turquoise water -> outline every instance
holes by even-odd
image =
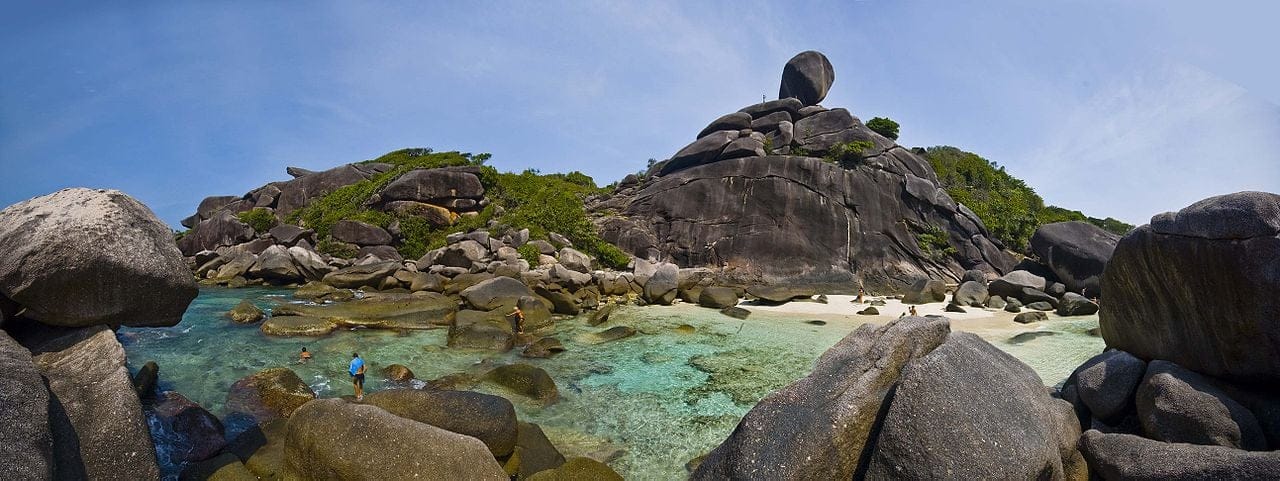
[[[604,460],[629,479],[678,479],[686,476],[685,462],[708,451],[720,442],[759,398],[806,374],[818,356],[855,327],[843,317],[820,327],[803,322],[821,317],[755,313],[745,322],[694,306],[624,307],[614,314],[610,322],[594,329],[578,318],[559,320],[554,332],[568,350],[550,359],[524,359],[515,351],[500,354],[446,349],[446,330],[412,331],[405,334],[372,330],[339,331],[325,338],[278,338],[262,335],[256,326],[234,325],[224,314],[244,298],[265,309],[292,300],[287,290],[262,288],[204,288],[177,327],[119,330],[132,369],[151,359],[159,363],[161,388],[176,390],[221,416],[228,387],[240,378],[268,367],[289,366],[322,397],[351,394],[345,367],[355,350],[371,365],[366,389],[375,390],[387,387],[377,374],[381,367],[394,363],[406,365],[422,380],[463,372],[478,373],[505,362],[525,362],[544,368],[558,383],[560,401],[544,407],[481,383],[470,388],[511,398],[522,420],[538,423],[566,456],[582,455]],[[1102,341],[1084,333],[1098,324],[1095,317],[1057,320],[1030,327],[1007,322],[953,321],[953,330],[971,330],[1031,365],[1049,386],[1061,382],[1077,364],[1102,350]],[[635,337],[594,345],[590,334],[619,324],[640,330]],[[1021,343],[1008,342],[1013,335],[1034,330],[1053,332]],[[292,364],[303,345],[314,354],[313,362],[302,365]]]

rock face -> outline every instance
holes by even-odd
[[[775,478],[780,479],[894,479],[1084,478],[1084,467],[1074,446],[1080,429],[1067,403],[1050,398],[1033,370],[969,333],[950,333],[946,319],[907,317],[883,326],[863,325],[821,356],[809,376],[765,397],[744,418],[728,439],[708,455],[691,477],[695,479]],[[995,397],[984,394],[993,390],[1009,394]]]
[[[1062,281],[1070,291],[1085,293],[1088,296],[1097,296],[1101,291],[1101,279],[1103,271],[1119,240],[1119,236],[1087,222],[1076,221],[1047,224],[1039,227],[1030,239],[1031,250],[1038,256],[1043,264],[1051,269],[1058,279]]]
[[[483,443],[472,437],[455,433],[427,424],[400,417],[374,406],[354,404],[338,399],[323,399],[310,402],[298,409],[288,423],[285,445],[286,478],[299,479],[409,479],[425,473],[439,479],[457,479],[505,481],[509,478]]]
[[[958,204],[942,189],[927,161],[866,127],[846,110],[804,106],[821,99],[833,81],[830,64],[817,52],[805,52],[787,66],[783,84],[784,98],[749,106],[736,113],[751,115],[750,128],[739,129],[744,116],[731,114],[713,122],[713,127],[731,127],[704,133],[652,171],[658,178],[620,187],[615,193],[592,200],[587,207],[600,215],[594,220],[603,238],[639,258],[673,262],[681,267],[713,267],[736,284],[817,285],[848,290],[859,283],[871,289],[896,290],[919,278],[956,279],[968,268],[1002,275],[1014,261],[990,240],[988,231],[970,210]]]
[[[0,331],[0,407],[0,424],[5,427],[0,433],[0,465],[14,479],[49,479],[53,473],[52,440],[49,423],[50,396],[32,360],[30,352],[7,335],[4,331]]]
[[[53,438],[53,463],[57,479],[158,479],[160,475],[150,434],[141,406],[125,366],[125,352],[112,331],[101,325],[67,331],[31,347],[34,363],[48,383],[50,395],[49,425]]]
[[[120,191],[74,188],[24,201],[0,211],[0,294],[25,307],[26,316],[50,325],[76,327],[99,324],[139,326],[171,326],[179,322],[188,305],[197,294],[197,288],[168,228],[145,206]]]
[[[1141,358],[1169,360],[1198,373],[1239,382],[1266,384],[1280,383],[1280,337],[1273,334],[1280,331],[1280,281],[1280,202],[1280,195],[1257,192],[1243,192],[1204,199],[1175,213],[1160,214],[1122,238],[1108,264],[1102,285],[1107,297],[1099,312],[1101,333],[1109,346],[1127,351]]]
[[[835,78],[833,67],[825,55],[815,51],[805,51],[797,55],[787,62],[784,68],[779,93],[779,99],[792,97],[798,99],[805,106],[818,104],[825,98]]]

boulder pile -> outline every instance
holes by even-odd
[[[0,211],[0,376],[0,416],[5,422],[0,462],[13,479],[160,479],[159,465],[138,392],[125,366],[125,352],[112,329],[119,326],[168,326],[177,324],[198,291],[166,226],[143,205],[120,191],[74,188],[27,200]],[[204,420],[195,412],[169,404],[175,423],[196,431]],[[138,385],[149,392],[155,384],[140,379]],[[191,451],[183,454],[199,458],[209,453]]]
[[[1280,344],[1276,340],[1280,310],[1275,294],[1280,286],[1280,194],[1243,192],[1204,199],[1175,213],[1160,214],[1119,240],[1100,282],[1106,297],[1099,314],[1101,334],[1111,349],[1080,365],[1062,387],[1061,396],[1073,403],[1084,434],[1079,445],[1092,470],[1103,479],[1277,479],[1280,472],[1280,397],[1274,389],[1280,378]]]
[[[819,106],[835,77],[829,61],[819,52],[803,52],[784,68],[779,99],[752,105],[713,120],[690,144],[650,169],[647,176],[627,176],[612,194],[591,198],[588,203],[602,237],[639,258],[673,263],[681,267],[712,267],[740,285],[812,285],[842,291],[854,291],[860,283],[870,289],[895,291],[922,277],[956,280],[968,268],[999,275],[1013,268],[1014,261],[991,236],[979,218],[942,189],[930,164],[916,153],[871,130],[846,109]]]

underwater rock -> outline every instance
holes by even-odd
[[[634,328],[627,326],[616,326],[600,332],[594,333],[589,336],[590,341],[594,344],[600,344],[618,340],[633,336],[637,332]]]
[[[1048,319],[1046,314],[1044,312],[1036,311],[1031,311],[1029,312],[1021,313],[1015,316],[1013,320],[1018,323],[1025,324],[1045,321]]]
[[[502,386],[516,393],[530,398],[546,405],[556,402],[558,398],[558,392],[555,382],[545,370],[528,364],[516,363],[497,367],[484,375],[483,380]]]
[[[733,306],[725,308],[720,311],[723,315],[734,318],[739,319],[746,319],[751,313],[751,311],[740,307]]]
[[[403,383],[413,380],[415,376],[411,369],[401,364],[391,364],[382,369],[382,372],[385,378],[391,381]]]
[[[566,350],[562,343],[557,339],[553,337],[541,338],[529,344],[521,353],[522,357],[535,358],[547,358]]]
[[[1050,331],[1031,331],[1029,332],[1020,333],[1010,338],[1009,342],[1013,344],[1022,344],[1038,338],[1051,336],[1057,333]]]

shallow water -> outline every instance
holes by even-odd
[[[550,359],[524,359],[515,351],[501,354],[445,349],[446,330],[414,331],[404,334],[371,330],[340,331],[323,338],[278,338],[261,335],[256,325],[240,327],[224,316],[240,299],[249,299],[266,311],[276,303],[292,301],[288,290],[269,288],[204,288],[177,327],[119,330],[132,369],[151,359],[159,363],[161,388],[177,390],[221,417],[227,390],[238,379],[268,367],[289,366],[322,397],[351,394],[346,368],[352,352],[359,351],[369,364],[368,391],[387,387],[377,372],[392,362],[406,365],[422,380],[465,371],[484,371],[489,363],[526,362],[546,369],[559,386],[560,401],[545,408],[481,383],[470,388],[511,398],[522,420],[539,423],[565,456],[585,455],[606,461],[628,479],[677,479],[686,477],[685,462],[710,450],[725,437],[756,400],[806,374],[817,357],[864,320],[849,316],[789,314],[760,310],[744,321],[724,316],[713,310],[684,305],[665,307],[625,307],[616,312],[609,323],[594,329],[578,319],[558,320],[555,331],[568,350]],[[1005,317],[953,321],[952,329],[974,332],[1032,366],[1048,386],[1060,383],[1076,365],[1102,350],[1102,341],[1085,333],[1097,324],[1096,317],[1063,318],[1031,326],[1016,325]],[[602,344],[591,344],[589,334],[616,325],[628,325],[640,331],[635,337]],[[293,364],[303,345],[316,356],[309,364]],[[1017,343],[1009,338],[1030,331],[1053,332]],[[805,323],[809,319],[827,320],[825,327]],[[693,325],[693,333],[677,327]]]

